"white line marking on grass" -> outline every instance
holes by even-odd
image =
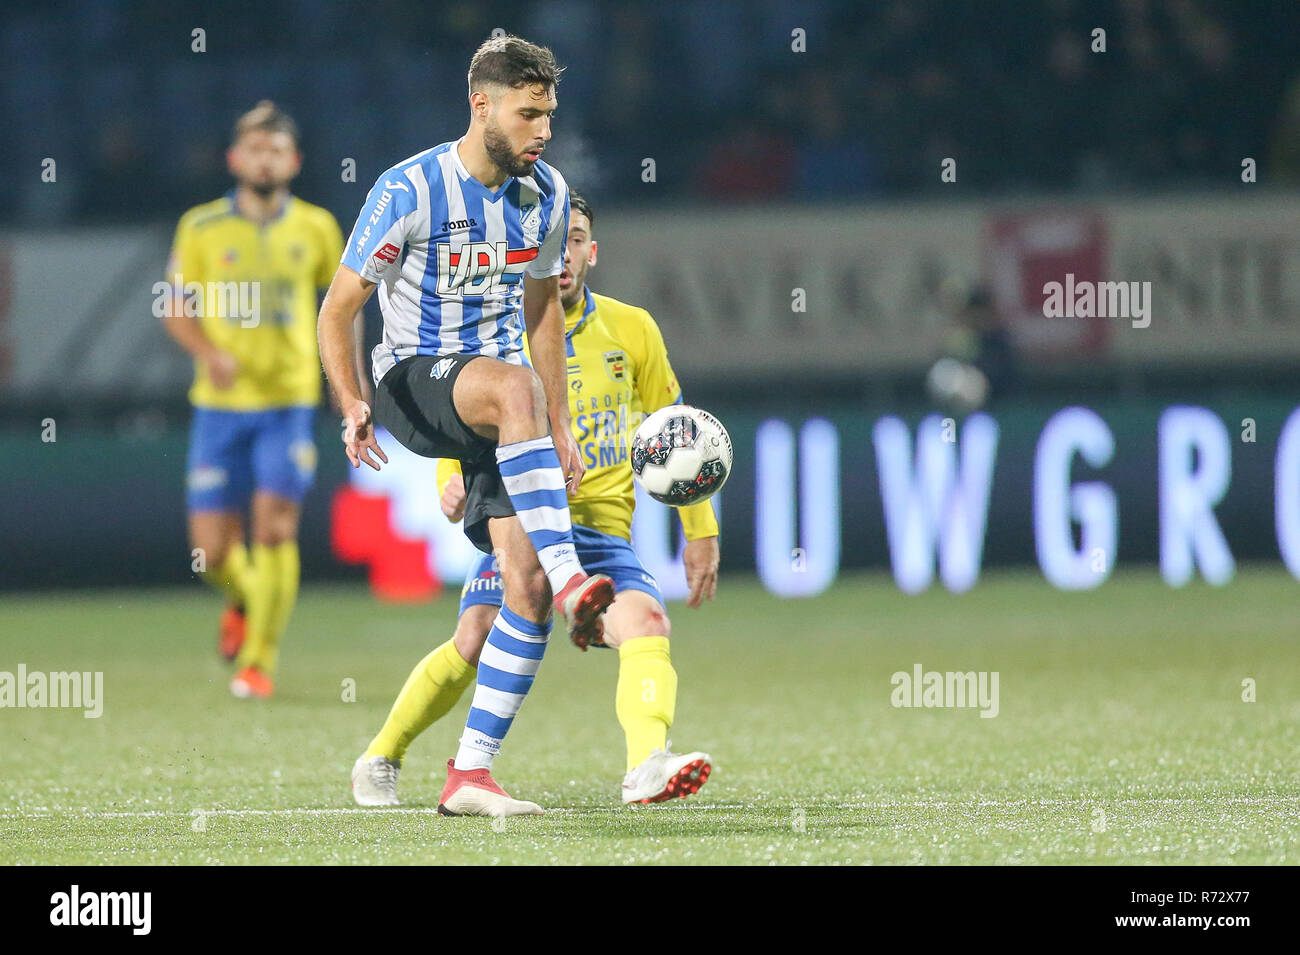
[[[1141,806],[1232,805],[1267,807],[1300,806],[1300,796],[1231,797],[1226,799],[1210,797],[1109,798],[1080,796],[1066,799],[965,800],[929,800],[854,802],[822,804],[809,800],[805,805],[798,799],[760,804],[725,803],[661,803],[657,810],[694,812],[711,811],[758,811],[766,809],[785,812],[788,805],[801,804],[806,809],[855,810],[985,808],[1002,809],[1055,806]],[[382,815],[437,815],[437,807],[321,807],[293,807],[274,809],[180,809],[125,811],[98,811],[87,809],[50,809],[43,807],[33,810],[0,808],[0,818],[40,819],[73,816],[92,819],[190,817],[196,815],[241,817]],[[599,806],[595,807],[560,807],[546,810],[546,815],[570,815],[646,811],[651,807]]]

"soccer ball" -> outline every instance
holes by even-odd
[[[646,417],[632,437],[630,461],[635,476],[653,499],[677,508],[707,500],[722,487],[731,471],[733,459],[732,444],[726,429],[714,416],[698,408],[679,404],[665,407]]]

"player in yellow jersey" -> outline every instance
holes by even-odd
[[[656,323],[647,311],[592,292],[586,286],[587,271],[598,261],[591,206],[574,192],[560,290],[565,312],[568,390],[573,432],[588,472],[570,503],[575,545],[584,568],[613,578],[617,595],[604,616],[604,644],[620,653],[615,709],[627,741],[627,771],[621,787],[624,803],[650,803],[697,792],[712,768],[707,753],[671,754],[667,748],[667,733],[674,717],[677,677],[669,657],[669,621],[657,583],[638,561],[629,541],[635,494],[628,454],[629,436],[644,415],[681,400],[681,392]],[[396,780],[405,752],[414,738],[453,706],[478,673],[479,680],[467,726],[492,726],[494,688],[484,686],[484,666],[498,685],[509,685],[512,674],[496,672],[480,654],[502,602],[501,580],[494,557],[485,554],[467,577],[455,635],[414,667],[381,730],[352,768],[353,795],[361,806],[397,805]],[[719,557],[718,526],[710,501],[679,510],[687,542],[684,558],[690,593],[687,606],[695,607],[715,593]],[[437,469],[442,508],[450,520],[461,520],[466,499],[458,462],[443,458]]]
[[[226,159],[237,186],[224,197],[189,210],[180,220],[167,272],[173,288],[172,307],[164,320],[168,333],[195,359],[195,377],[189,396],[194,409],[187,466],[187,501],[190,537],[202,578],[226,595],[227,607],[221,621],[220,650],[227,660],[238,658],[231,690],[237,697],[270,697],[280,640],[296,600],[299,579],[298,530],[301,502],[315,475],[316,457],[311,422],[322,391],[315,325],[319,290],[328,286],[342,253],[343,237],[332,214],[289,194],[289,184],[301,168],[297,128],[290,117],[266,100],[238,120]],[[244,509],[251,509],[251,547],[245,546]]]

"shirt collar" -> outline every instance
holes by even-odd
[[[263,227],[270,225],[282,218],[286,213],[293,200],[291,193],[287,195],[279,210],[263,223],[252,223]],[[229,190],[226,194],[232,214],[247,221],[254,222],[246,218],[239,209],[236,198],[237,186]]]
[[[572,342],[572,338],[585,324],[596,307],[590,288],[584,285],[584,296],[582,312],[581,316],[574,326],[565,332],[566,344],[566,352],[569,357],[573,357],[575,353]],[[570,313],[566,311],[566,325],[567,318]]]
[[[595,309],[596,306],[590,288],[584,285],[584,296],[581,316],[574,326],[565,333],[570,336],[577,332],[585,323],[590,315]]]
[[[451,146],[451,152],[455,169],[458,177],[462,183],[468,181],[473,183],[480,189],[495,199],[503,194],[509,187],[511,183],[517,180],[535,186],[531,176],[522,178],[510,176],[496,189],[491,189],[479,181],[472,175],[464,164],[459,154],[459,146],[464,140],[463,136]]]

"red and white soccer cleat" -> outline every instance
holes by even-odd
[[[244,642],[246,634],[246,616],[243,608],[231,605],[226,607],[221,616],[219,624],[219,652],[223,659],[229,662],[233,662],[237,656]]]
[[[239,672],[231,681],[230,690],[233,695],[242,699],[268,699],[272,696],[274,691],[273,682],[270,677],[255,666],[248,666]]]
[[[625,804],[636,803],[647,804],[661,802],[677,797],[684,798],[697,792],[706,782],[711,772],[711,759],[707,753],[695,752],[683,755],[673,754],[665,750],[655,750],[641,763],[626,774],[622,784],[622,800]]]
[[[488,769],[459,770],[454,767],[454,758],[448,761],[448,777],[438,805],[438,813],[452,817],[466,815],[500,817],[543,814],[544,810],[535,803],[513,799],[493,780]]]
[[[554,606],[567,622],[569,637],[584,652],[590,645],[603,646],[603,624],[599,618],[614,600],[614,584],[609,576],[602,574],[586,575],[576,573],[554,599]]]

